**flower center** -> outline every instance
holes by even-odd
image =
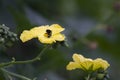
[[[47,29],[45,34],[44,35],[45,37],[50,38],[52,34],[52,31],[48,29]]]

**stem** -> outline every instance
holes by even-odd
[[[35,61],[40,60],[41,55],[43,54],[45,50],[46,50],[51,46],[47,45],[36,57],[30,60],[22,61],[16,61],[14,60],[10,62],[5,63],[1,63],[0,66],[1,67],[3,67],[8,66],[14,64],[20,64],[31,63]]]
[[[88,77],[87,75],[86,80],[90,80],[90,74],[88,74]]]
[[[2,71],[10,75],[20,78],[24,80],[33,80],[31,79],[26,77],[12,72],[6,70],[2,68],[1,69]]]

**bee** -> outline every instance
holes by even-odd
[[[46,36],[46,37],[50,38],[52,34],[52,31],[48,29],[47,29],[45,34]]]

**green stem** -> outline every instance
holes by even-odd
[[[22,61],[16,61],[14,60],[10,62],[5,63],[1,63],[0,66],[1,67],[10,66],[8,65],[17,64],[22,64],[31,63],[35,61],[40,60],[41,55],[45,52],[43,51],[46,51],[50,46],[49,45],[47,46],[34,58],[30,60]]]
[[[86,80],[90,80],[90,74],[88,74],[88,77],[87,75]]]
[[[19,78],[25,80],[33,80],[22,75],[17,74],[6,70],[2,68],[1,69],[2,71],[8,74]]]

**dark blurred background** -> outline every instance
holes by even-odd
[[[120,78],[120,45],[120,1],[118,0],[64,0],[0,0],[0,24],[4,24],[9,27],[10,27],[10,30],[18,34],[18,37],[23,30],[32,28],[33,27],[43,25],[50,25],[56,23],[61,25],[61,26],[65,27],[65,29],[64,33],[66,34],[69,47],[65,47],[59,46],[58,48],[54,49],[50,49],[46,51],[44,55],[42,55],[41,61],[38,61],[31,64],[26,64],[11,66],[10,71],[24,75],[31,78],[37,77],[38,79],[39,80],[79,80],[82,76],[82,72],[78,70],[72,71],[67,71],[65,66],[69,63],[68,62],[72,60],[72,54],[74,53],[78,53],[84,55],[85,57],[89,57],[94,59],[100,57],[106,60],[110,63],[111,66],[108,70],[110,76],[110,80],[119,80]],[[9,61],[13,59],[11,58],[15,56],[16,60],[26,60],[34,58],[43,48],[44,46],[39,43],[38,41],[34,39],[23,44],[20,40],[16,42],[11,46],[7,48],[3,49],[1,47],[0,56],[0,61]],[[14,79],[18,80],[17,78]]]

